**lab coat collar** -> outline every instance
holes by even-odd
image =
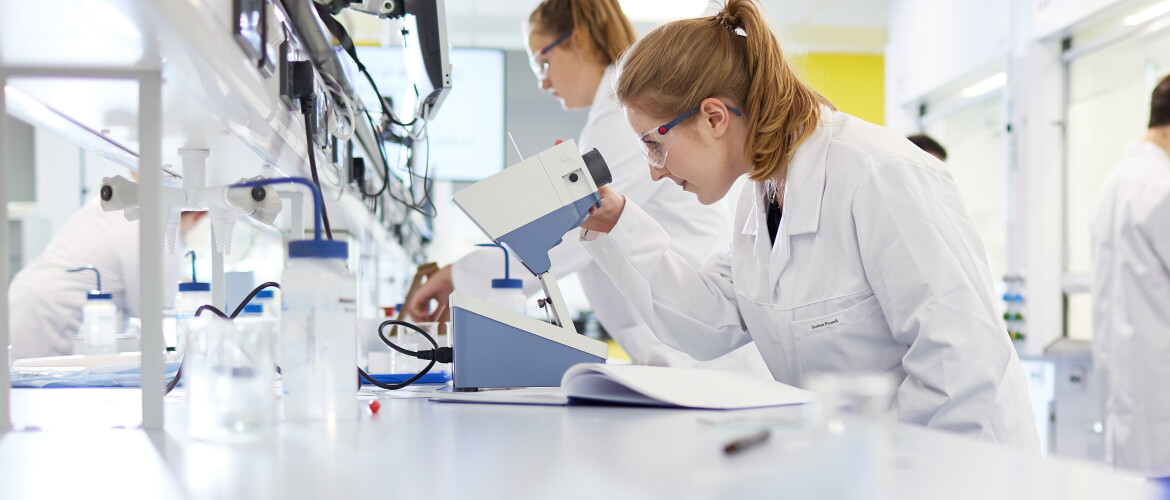
[[[1132,158],[1149,160],[1161,163],[1166,165],[1170,165],[1170,156],[1168,156],[1166,151],[1156,144],[1145,140],[1136,140],[1126,144],[1123,154],[1124,158]]]
[[[834,124],[839,122],[840,113],[822,105],[821,112],[821,123],[814,132],[799,145],[789,164],[783,196],[784,206],[781,227],[777,237],[813,233],[818,230],[825,185],[828,147],[832,138]],[[766,234],[766,210],[764,202],[765,187],[763,183],[756,182],[755,199],[740,232],[749,235]]]

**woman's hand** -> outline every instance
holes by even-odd
[[[439,269],[418,286],[412,295],[403,306],[406,311],[415,322],[428,321],[446,321],[449,317],[449,296],[454,290],[451,264]],[[429,306],[432,300],[437,302],[436,308],[432,311]]]
[[[598,192],[601,196],[601,207],[592,207],[589,212],[590,216],[582,223],[581,227],[587,230],[607,233],[611,231],[618,221],[624,208],[625,201],[625,197],[619,194],[608,186],[600,186]]]
[[[587,230],[608,233],[614,226],[618,220],[624,207],[625,197],[617,193],[607,186],[600,186],[598,191],[601,196],[601,208],[591,207],[589,212],[590,216],[582,223],[581,227]],[[558,145],[565,141],[558,139],[553,144]]]

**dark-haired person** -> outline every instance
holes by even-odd
[[[924,134],[917,134],[906,137],[908,140],[924,151],[945,162],[947,157],[947,153],[944,147],[934,139],[928,135]]]
[[[1170,477],[1170,395],[1165,386],[1170,377],[1170,78],[1168,74],[1155,88],[1152,94],[1149,127],[1144,137],[1127,145],[1120,161],[1103,185],[1091,224],[1093,259],[1092,299],[1094,364],[1102,382],[1106,460],[1118,468],[1149,477]]]
[[[577,143],[583,152],[596,147],[605,159],[613,175],[613,184],[661,220],[676,236],[669,245],[687,261],[697,264],[716,246],[719,234],[726,234],[727,214],[722,208],[700,205],[689,195],[650,180],[637,147],[630,139],[632,132],[622,110],[613,97],[613,61],[635,41],[634,29],[616,0],[544,0],[534,9],[527,23],[527,43],[533,69],[540,88],[559,99],[566,110],[589,108],[588,119]],[[561,278],[577,273],[584,292],[599,322],[636,364],[713,368],[753,373],[765,378],[769,374],[756,348],[750,344],[717,359],[700,362],[660,341],[583,249],[573,233],[550,251],[553,273]],[[434,320],[445,313],[451,291],[456,288],[474,295],[485,296],[487,284],[500,273],[499,251],[475,252],[440,270],[416,292],[406,309],[416,320]],[[538,281],[525,274],[525,294],[530,295],[541,289]]]
[[[776,380],[801,387],[815,374],[883,373],[898,382],[887,409],[897,420],[1038,452],[1039,446],[1023,370],[999,316],[985,253],[954,181],[942,164],[892,131],[837,111],[829,101],[798,79],[756,4],[745,0],[729,0],[716,16],[672,22],[657,28],[632,47],[620,61],[616,90],[655,179],[668,179],[707,205],[722,199],[740,176],[751,179],[739,196],[730,248],[696,266],[678,257],[668,243],[680,234],[663,226],[634,200],[604,188],[601,208],[593,210],[579,235],[590,252],[664,342],[699,358],[713,357],[754,340]]]

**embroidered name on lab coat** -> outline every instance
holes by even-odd
[[[809,330],[812,331],[825,327],[831,326],[839,323],[839,318],[833,318],[835,319],[814,323],[809,325]]]

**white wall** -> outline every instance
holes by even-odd
[[[886,55],[886,109],[888,126],[904,133],[913,132],[916,109],[907,109],[905,105],[928,94],[939,90],[972,73],[1003,60],[1011,46],[1011,0],[892,0],[890,7],[889,38]]]
[[[930,97],[955,91],[996,66],[1006,68],[1009,80],[1005,90],[1008,101],[1005,120],[1012,130],[1004,136],[1007,162],[1006,187],[1007,250],[1006,271],[1026,276],[1025,351],[1036,355],[1063,333],[1063,286],[1065,254],[1065,79],[1060,37],[1138,4],[1145,0],[1040,0],[1027,2],[1006,0],[891,0],[890,39],[887,49],[887,122],[902,133],[917,131],[917,104]]]

